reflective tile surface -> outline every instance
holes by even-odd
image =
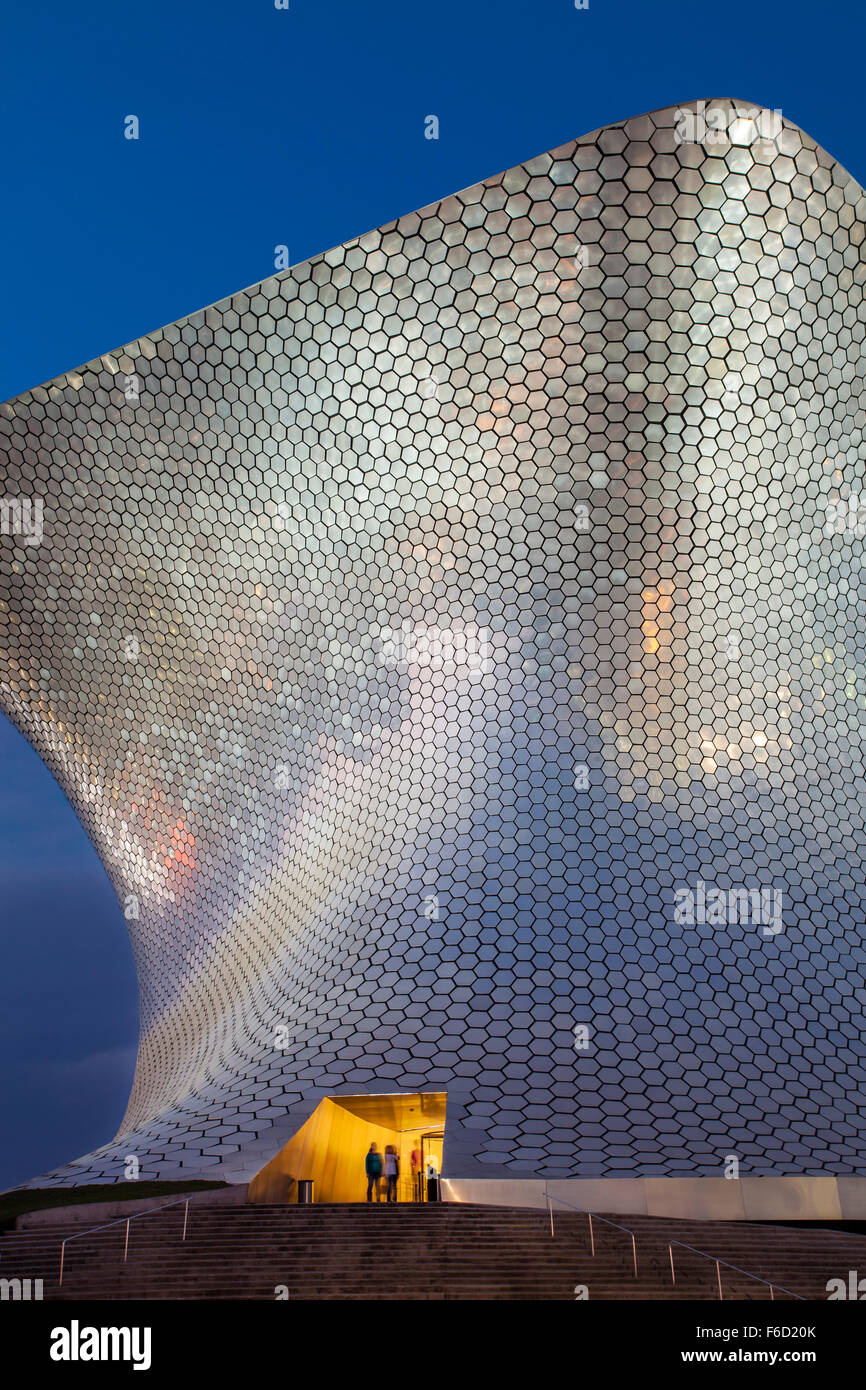
[[[0,703],[58,777],[115,883],[135,952],[141,988],[141,1047],[128,1113],[117,1139],[54,1177],[119,1178],[131,1153],[147,1175],[251,1176],[286,1140],[323,1094],[447,1090],[446,1173],[468,1176],[718,1175],[729,1153],[750,1173],[851,1172],[862,1169],[864,1089],[864,543],[864,190],[788,121],[769,140],[720,102],[724,139],[696,139],[673,108],[598,131],[342,246],[0,406],[4,509],[0,551]]]

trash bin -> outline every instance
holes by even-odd
[[[297,1204],[313,1204],[314,1199],[313,1196],[314,1180],[306,1179],[304,1180],[298,1180],[298,1187]]]

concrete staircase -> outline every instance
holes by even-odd
[[[827,1279],[844,1278],[852,1268],[866,1276],[866,1237],[827,1230],[630,1217],[611,1218],[634,1231],[639,1275],[634,1277],[631,1236],[594,1218],[595,1256],[591,1255],[587,1216],[555,1210],[555,1238],[545,1211],[455,1204],[384,1205],[190,1206],[186,1241],[182,1241],[184,1205],[131,1220],[127,1261],[123,1264],[126,1222],[79,1235],[66,1246],[62,1287],[58,1287],[61,1240],[82,1228],[60,1223],[7,1232],[0,1240],[0,1278],[42,1279],[44,1299],[109,1299],[274,1300],[277,1286],[286,1286],[291,1300],[573,1300],[576,1285],[586,1285],[590,1300],[718,1300],[716,1263],[674,1245],[675,1285],[671,1281],[669,1241],[682,1241],[808,1299],[826,1299]],[[770,1300],[768,1287],[721,1266],[724,1299]],[[777,1288],[774,1299],[784,1301],[788,1296]]]

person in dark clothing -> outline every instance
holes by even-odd
[[[387,1188],[386,1198],[387,1202],[397,1201],[397,1182],[399,1175],[399,1159],[395,1145],[386,1145],[384,1168]]]
[[[379,1154],[377,1144],[373,1142],[366,1156],[365,1167],[367,1178],[367,1201],[372,1202],[372,1192],[375,1187],[376,1200],[381,1202],[380,1182],[382,1171],[382,1156]]]

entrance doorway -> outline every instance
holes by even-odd
[[[365,1158],[373,1143],[383,1158],[390,1146],[395,1150],[400,1164],[396,1189],[398,1202],[426,1201],[428,1168],[433,1164],[438,1177],[442,1169],[447,1096],[443,1091],[378,1095],[336,1095],[322,1100],[301,1128],[250,1183],[249,1200],[255,1202],[296,1202],[299,1181],[312,1179],[314,1202],[354,1202],[366,1200]],[[379,1196],[385,1202],[386,1186],[383,1172]]]
[[[429,1131],[421,1136],[421,1167],[419,1175],[419,1181],[416,1185],[417,1192],[416,1200],[423,1201],[427,1200],[428,1188],[428,1180],[432,1175],[438,1180],[441,1173],[444,1141],[444,1128]]]

